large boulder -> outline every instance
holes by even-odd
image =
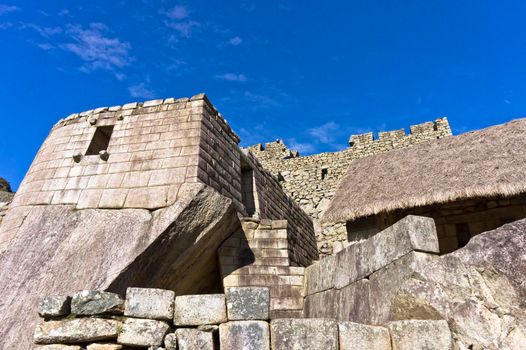
[[[232,201],[202,184],[190,184],[174,205],[154,211],[143,209],[104,210],[98,209],[75,210],[72,206],[55,205],[13,208],[9,210],[6,219],[10,218],[13,223],[20,216],[21,226],[13,231],[7,231],[6,220],[0,227],[0,322],[0,349],[30,348],[32,331],[38,321],[37,304],[44,295],[63,295],[73,290],[89,289],[105,290],[123,295],[128,286],[168,289],[180,294],[196,294],[216,289],[220,282],[215,252],[221,243],[240,225]]]
[[[524,349],[526,345],[526,263],[526,220],[520,220],[474,237],[464,248],[438,258],[416,273],[404,283],[397,294],[390,311],[393,320],[413,319],[447,319],[457,347],[461,349]]]

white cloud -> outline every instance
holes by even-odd
[[[0,16],[3,15],[20,10],[17,6],[4,4],[0,4]]]
[[[3,30],[8,29],[12,27],[13,27],[13,23],[11,22],[2,22],[4,23],[0,23],[0,30]]]
[[[131,86],[128,89],[131,96],[135,98],[146,99],[152,99],[156,97],[156,96],[155,92],[148,88],[147,88],[145,83],[144,82],[139,84]]]
[[[39,33],[42,37],[48,38],[54,35],[59,34],[63,32],[63,29],[59,27],[42,27],[38,25],[31,23],[21,23],[20,28],[21,29],[30,29],[34,30]]]
[[[177,5],[172,8],[166,12],[166,14],[169,18],[174,19],[180,20],[188,17],[189,13],[187,7],[182,5]]]
[[[317,149],[315,145],[308,143],[301,143],[296,141],[296,139],[290,139],[286,142],[289,144],[289,148],[292,150],[296,150],[302,155],[306,155],[314,153]]]
[[[54,46],[52,44],[48,43],[42,43],[40,44],[36,45],[43,50],[46,51],[48,51],[54,49]]]
[[[112,38],[105,35],[108,29],[103,23],[91,23],[88,28],[84,28],[78,25],[69,25],[66,32],[73,41],[73,42],[61,45],[61,48],[70,52],[76,55],[85,62],[82,68],[86,71],[91,71],[97,69],[113,71],[118,68],[122,68],[130,64],[134,60],[130,55],[131,46],[128,42],[124,42],[117,38]]]
[[[58,16],[62,16],[71,17],[70,11],[67,9],[62,9],[62,10],[58,12]]]
[[[247,91],[245,91],[244,96],[247,101],[253,104],[251,108],[255,110],[261,108],[268,108],[275,107],[281,105],[274,98],[268,95],[264,94],[257,94]]]
[[[321,143],[328,144],[333,143],[338,133],[339,129],[339,125],[332,121],[324,124],[318,127],[315,127],[308,130],[308,134],[319,142]]]
[[[247,78],[244,74],[228,73],[224,73],[226,74],[216,75],[215,78],[218,79],[229,81],[244,82],[248,81],[247,80]]]
[[[243,41],[242,37],[236,36],[234,37],[229,40],[229,44],[235,46],[236,46],[240,45]]]
[[[193,31],[201,26],[199,22],[191,20],[184,20],[186,21],[178,22],[166,22],[166,25],[170,28],[175,30],[183,37],[187,38],[191,37]]]

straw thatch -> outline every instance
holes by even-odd
[[[395,210],[449,202],[463,199],[508,196],[526,193],[526,119],[519,119],[508,123],[456,136],[423,143],[409,148],[396,150],[356,160],[351,163],[346,174],[341,181],[334,197],[323,219],[327,222],[349,221],[362,217]]]

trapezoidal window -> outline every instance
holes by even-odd
[[[460,248],[465,246],[469,241],[471,238],[471,234],[470,230],[469,225],[468,223],[460,223],[456,224],[456,231],[458,247]]]
[[[257,194],[255,186],[254,172],[252,168],[242,160],[241,169],[241,175],[242,197],[242,202],[244,205],[249,216],[252,216],[258,212],[257,199]]]
[[[114,126],[101,126],[96,128],[95,132],[92,139],[87,151],[86,150],[86,155],[98,155],[102,151],[106,151],[108,147],[112,134]]]

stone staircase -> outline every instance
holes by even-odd
[[[303,287],[305,268],[292,266],[289,257],[287,220],[273,220],[245,218],[241,221],[242,227],[224,242],[218,250],[220,269],[224,288],[233,287],[269,287],[271,299],[270,310],[270,319],[289,317],[301,317],[303,308]]]

